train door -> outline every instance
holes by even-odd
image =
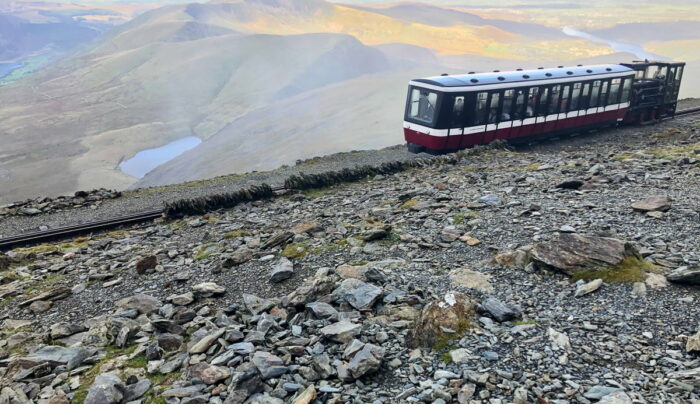
[[[470,146],[484,143],[484,133],[486,128],[488,113],[488,109],[489,93],[485,91],[476,93],[474,105],[472,110],[473,112],[471,120],[468,119],[468,126],[465,130],[465,135],[464,146]]]
[[[567,117],[568,107],[570,100],[572,84],[566,84],[562,86],[562,87],[557,108],[557,120],[555,126],[555,131],[562,131],[566,130],[569,126],[567,124],[568,120]]]
[[[533,134],[536,126],[537,114],[536,116],[539,97],[539,87],[530,87],[528,90],[528,97],[526,103],[525,114],[523,119],[522,126],[520,132],[520,137],[529,136]]]
[[[502,91],[501,102],[498,112],[499,116],[499,121],[496,136],[497,139],[509,139],[511,136],[511,130],[513,125],[512,112],[514,101],[515,90],[511,89]]]
[[[523,125],[523,121],[525,114],[527,96],[528,92],[528,88],[519,88],[514,90],[515,91],[514,98],[514,103],[513,108],[511,114],[512,123],[511,128],[509,135],[510,139],[516,138],[522,136],[521,134]]]
[[[484,143],[489,143],[493,141],[496,137],[497,125],[499,121],[499,106],[501,98],[501,90],[496,90],[489,93],[488,110],[487,123],[485,132],[485,136],[483,140]]]
[[[546,133],[553,132],[556,128],[558,108],[560,100],[561,94],[561,85],[553,85],[550,89],[550,93],[545,106],[545,115],[544,132]]]
[[[445,108],[449,111],[449,115],[447,118],[446,116],[448,132],[445,141],[444,149],[455,149],[460,148],[464,132],[466,113],[466,100],[465,94],[453,94],[448,99],[448,105],[451,104],[452,108]]]
[[[579,127],[584,126],[593,118],[588,116],[588,109],[590,104],[590,100],[591,82],[583,83],[583,84],[579,101],[579,115],[576,122],[575,126]]]

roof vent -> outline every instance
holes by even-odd
[[[446,73],[442,73],[441,76],[448,76],[448,74]]]
[[[549,73],[549,72],[545,74],[547,77],[551,77],[552,75],[552,73]]]
[[[493,70],[493,72],[500,72],[500,70]]]
[[[573,75],[573,73],[574,72],[570,71],[565,72],[568,74],[566,75]]]
[[[475,72],[471,71],[472,72],[468,72],[468,74],[475,74]]]
[[[503,81],[507,79],[504,78],[506,77],[500,76],[498,78],[499,81]]]
[[[515,70],[517,71],[522,71],[523,69],[522,68],[518,68],[518,69]]]
[[[530,76],[526,74],[522,76],[523,78],[528,79],[530,78]]]
[[[607,69],[606,67],[606,71],[612,71],[612,70],[609,66]]]
[[[537,69],[541,70],[545,68],[543,67],[538,67]]]
[[[563,68],[565,66],[556,66],[559,68]]]
[[[581,64],[576,65],[579,67],[584,66]]]
[[[591,73],[594,72],[590,69],[587,69],[586,71],[587,73]]]
[[[476,83],[480,80],[476,79],[471,79],[470,81],[473,83]]]

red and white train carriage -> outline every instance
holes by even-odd
[[[490,142],[497,139],[510,140],[536,136],[572,133],[607,126],[613,126],[634,116],[634,120],[655,119],[674,113],[683,63],[644,63],[565,67],[458,75],[446,75],[412,80],[409,84],[404,121],[404,133],[410,152],[436,152],[453,150]],[[644,109],[634,109],[634,103],[642,105],[641,98],[648,100]],[[655,77],[645,78],[653,66]],[[631,105],[635,113],[629,114]]]

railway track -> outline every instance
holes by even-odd
[[[55,228],[44,231],[33,232],[5,238],[0,238],[0,251],[7,250],[21,246],[29,245],[38,243],[80,235],[113,228],[124,225],[128,225],[150,221],[162,217],[164,212],[162,209],[158,209],[148,211],[86,223]],[[676,112],[675,117],[690,115],[700,113],[700,107],[695,107]],[[274,192],[282,192],[287,190],[284,186],[271,187]]]

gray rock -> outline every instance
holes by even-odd
[[[603,283],[603,279],[595,279],[595,280],[579,285],[576,289],[574,296],[579,297],[589,294],[599,289]]]
[[[373,228],[367,232],[363,235],[363,239],[365,242],[369,242],[381,239],[387,237],[391,233],[392,229],[392,225],[385,225]]]
[[[489,206],[499,206],[503,204],[501,198],[494,194],[488,194],[481,197],[477,200],[478,203]]]
[[[223,287],[213,282],[203,282],[192,287],[192,291],[198,296],[205,297],[209,297],[225,293],[226,289]]]
[[[316,318],[330,320],[337,320],[338,316],[338,311],[334,307],[327,303],[321,302],[313,302],[307,304],[306,308],[312,312]]]
[[[510,307],[493,297],[490,297],[485,300],[479,305],[479,310],[485,313],[489,314],[496,320],[500,322],[509,321],[516,318],[518,315],[518,311]]]
[[[188,292],[183,294],[177,295],[172,295],[167,298],[167,300],[172,302],[174,304],[172,305],[181,306],[185,306],[190,304],[195,301],[194,300],[194,295],[192,292]]]
[[[267,352],[258,351],[253,355],[252,362],[256,367],[264,380],[280,376],[288,371],[288,367],[284,366],[284,361],[280,358]]]
[[[363,326],[347,321],[341,321],[324,327],[320,329],[320,333],[327,338],[340,343],[345,343],[351,340],[361,332]]]
[[[600,400],[604,396],[620,391],[620,388],[611,387],[607,386],[595,385],[583,394],[585,398],[596,400]]]
[[[676,283],[695,285],[700,285],[700,266],[691,267],[684,266],[677,268],[667,275],[666,278],[670,281]]]
[[[436,370],[433,376],[433,379],[437,380],[442,379],[458,379],[462,377],[460,375],[450,371],[444,370]]]
[[[156,336],[158,344],[166,351],[175,351],[179,349],[182,344],[184,340],[182,336],[174,334],[168,333],[161,333]]]
[[[32,367],[48,361],[52,366],[65,365],[68,370],[72,370],[78,366],[87,358],[93,354],[94,350],[80,347],[71,348],[67,348],[59,346],[45,346],[25,357],[21,360],[26,364],[31,364]]]
[[[671,207],[671,199],[666,196],[655,196],[633,203],[631,206],[634,210],[643,212],[660,211],[668,211]]]
[[[241,343],[237,343],[230,345],[229,345],[227,349],[231,350],[238,354],[244,355],[249,354],[255,351],[255,348],[253,344],[249,342],[239,342]]]
[[[231,268],[242,264],[252,259],[253,255],[251,251],[247,248],[244,247],[239,249],[228,255],[224,255],[221,259],[221,265],[225,268]]]
[[[141,397],[150,389],[151,385],[151,381],[147,379],[143,379],[133,384],[127,385],[124,391],[124,395],[123,402],[130,402],[136,400]]]
[[[349,372],[353,378],[357,379],[367,374],[378,370],[380,366],[385,353],[385,349],[372,344],[365,344],[363,348],[358,352],[354,356],[347,366]]]
[[[604,396],[600,399],[599,404],[633,404],[633,402],[629,396],[625,392],[619,391]]]
[[[65,322],[61,322],[52,325],[50,329],[50,334],[52,339],[64,338],[86,330],[86,328],[80,325]]]
[[[224,334],[225,329],[220,329],[202,338],[189,348],[189,353],[202,353],[206,351],[216,340]]]
[[[292,277],[294,273],[294,265],[289,259],[282,257],[272,270],[270,277],[270,282],[274,283],[278,283],[283,281]]]
[[[137,294],[117,301],[116,306],[123,309],[133,309],[137,310],[140,314],[149,314],[158,311],[158,310],[162,304],[157,298],[148,295],[142,294]]]
[[[266,299],[250,294],[243,294],[243,300],[246,307],[252,314],[256,315],[268,310],[276,305],[270,300]]]
[[[374,304],[381,296],[383,292],[382,288],[375,285],[363,282],[357,279],[345,279],[336,290],[333,291],[333,295],[336,299],[345,301],[358,310],[367,310],[372,308]]]
[[[124,392],[126,388],[117,375],[113,373],[104,373],[97,376],[88,391],[84,404],[113,404],[120,403],[124,397]]]

